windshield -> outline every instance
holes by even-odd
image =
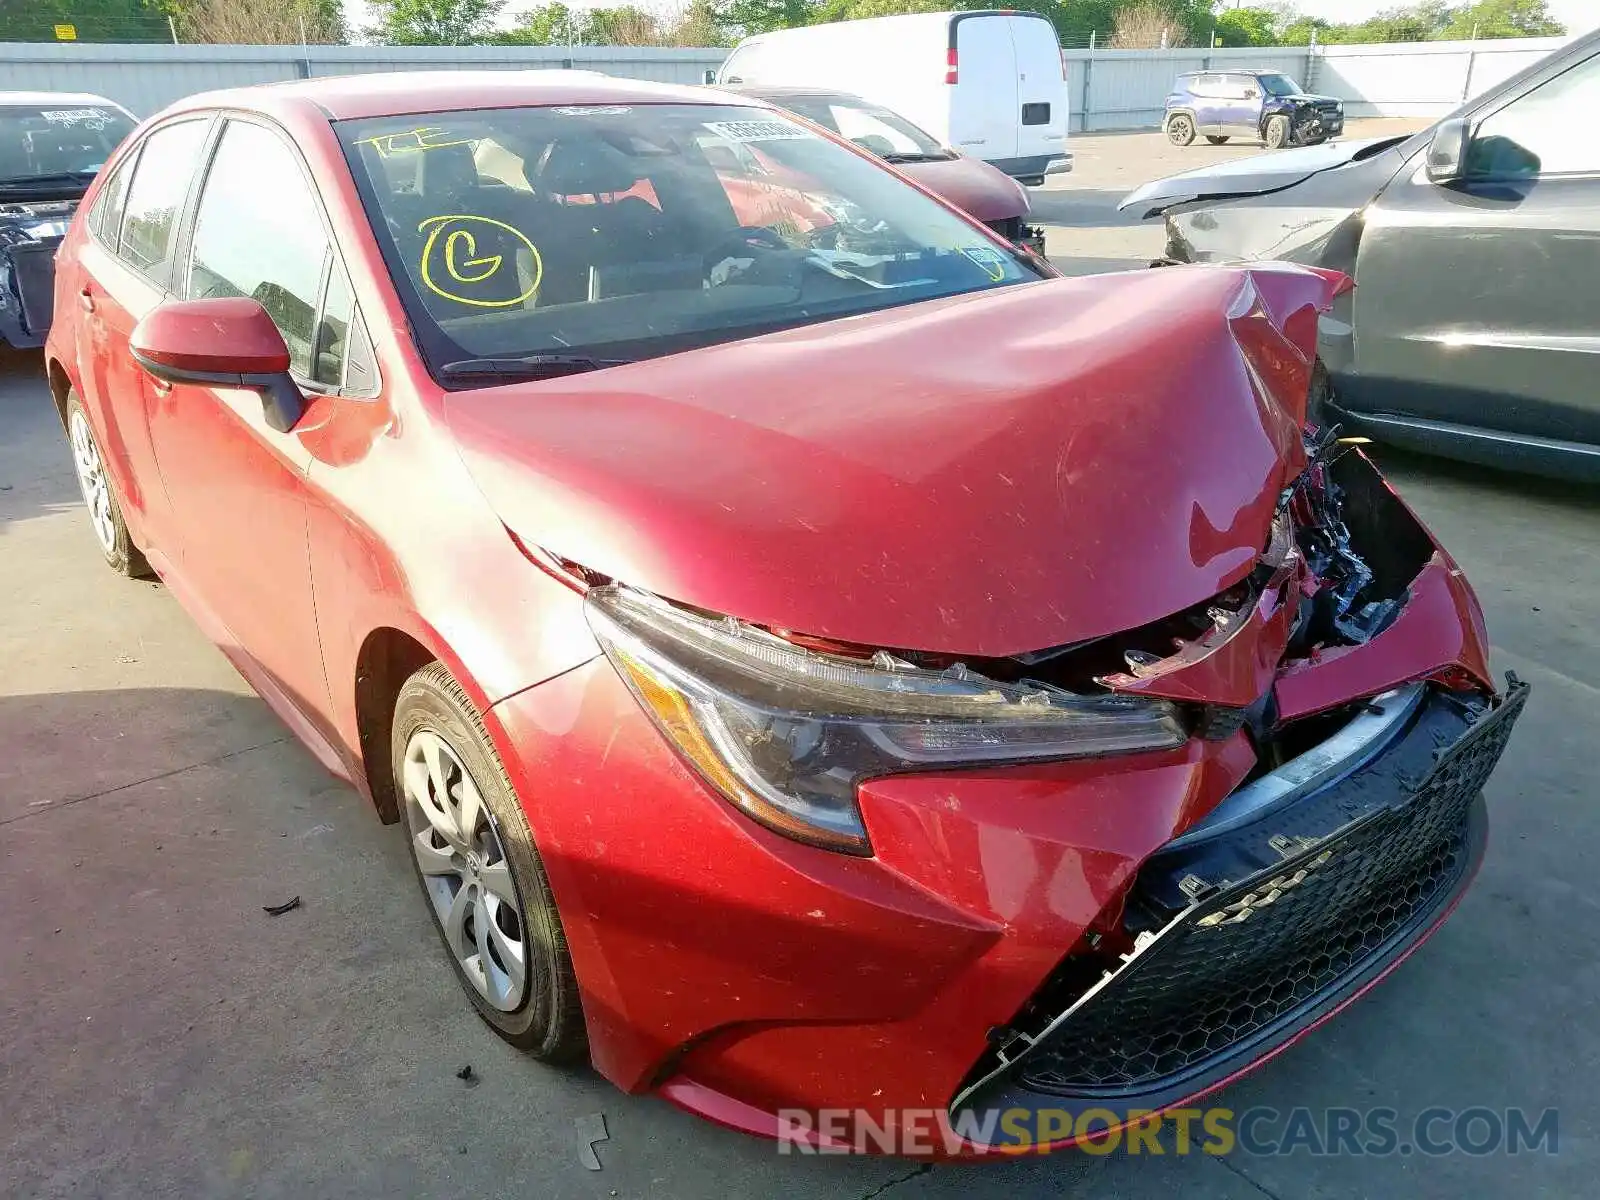
[[[1287,96],[1303,94],[1299,84],[1291,78],[1281,73],[1262,74],[1258,78],[1259,82],[1266,93],[1275,96]]]
[[[60,182],[63,176],[82,176],[85,185],[134,126],[130,118],[119,110],[105,106],[64,106],[60,107],[0,104],[0,185],[27,185],[31,183]]]
[[[851,97],[827,96],[791,96],[772,101],[822,126],[872,153],[889,160],[928,159],[944,160],[953,157],[928,134],[893,112]]]
[[[689,105],[602,106],[478,110],[343,121],[335,125],[425,357],[437,378],[453,378],[462,361],[560,354],[610,362],[642,358],[821,320],[1040,278],[1008,247],[881,168],[780,113],[733,106]]]

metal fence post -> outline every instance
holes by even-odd
[[[1460,99],[1464,104],[1471,96],[1471,88],[1477,52],[1476,45],[1479,27],[1475,22],[1467,58],[1466,69],[1461,91]]]
[[[1089,45],[1089,56],[1084,63],[1081,102],[1079,106],[1079,132],[1089,131],[1089,115],[1091,99],[1091,82],[1096,44],[1096,31],[1091,30]]]

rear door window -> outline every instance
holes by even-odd
[[[145,139],[128,190],[121,217],[117,248],[121,257],[160,286],[168,283],[174,247],[174,237],[211,123],[208,118],[180,122],[157,129]]]
[[[118,248],[118,240],[126,198],[127,186],[133,172],[133,159],[129,158],[108,178],[97,195],[89,217],[90,231],[114,253]]]

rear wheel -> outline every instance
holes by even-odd
[[[1172,115],[1167,119],[1165,131],[1170,142],[1177,146],[1188,146],[1194,141],[1196,134],[1193,118],[1186,113],[1177,113]]]
[[[1206,135],[1206,140],[1213,145],[1222,145],[1227,143],[1231,138],[1227,135]]]
[[[75,472],[93,532],[108,565],[120,574],[133,578],[149,577],[152,573],[143,554],[131,540],[94,434],[77,393],[69,390],[67,406],[67,428]]]
[[[1288,117],[1280,114],[1269,117],[1265,125],[1263,133],[1263,139],[1267,148],[1272,149],[1284,148],[1289,142],[1290,125]]]
[[[419,883],[458,978],[480,1017],[506,1041],[547,1061],[565,1062],[583,1057],[586,1037],[575,974],[542,862],[518,800],[475,707],[449,672],[436,662],[413,674],[398,694],[391,739],[391,761]]]

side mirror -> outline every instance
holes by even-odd
[[[1442,185],[1458,181],[1464,176],[1470,139],[1470,127],[1466,119],[1452,118],[1441,122],[1436,126],[1426,152],[1426,175],[1431,182]]]
[[[714,85],[716,82],[716,70],[708,68],[703,73],[703,83],[706,85]]]
[[[151,375],[166,382],[250,389],[260,393],[266,422],[274,429],[286,433],[298,421],[305,408],[305,398],[289,373],[290,356],[282,335],[262,305],[254,299],[240,297],[167,302],[150,312],[136,325],[129,339],[133,358]]]

